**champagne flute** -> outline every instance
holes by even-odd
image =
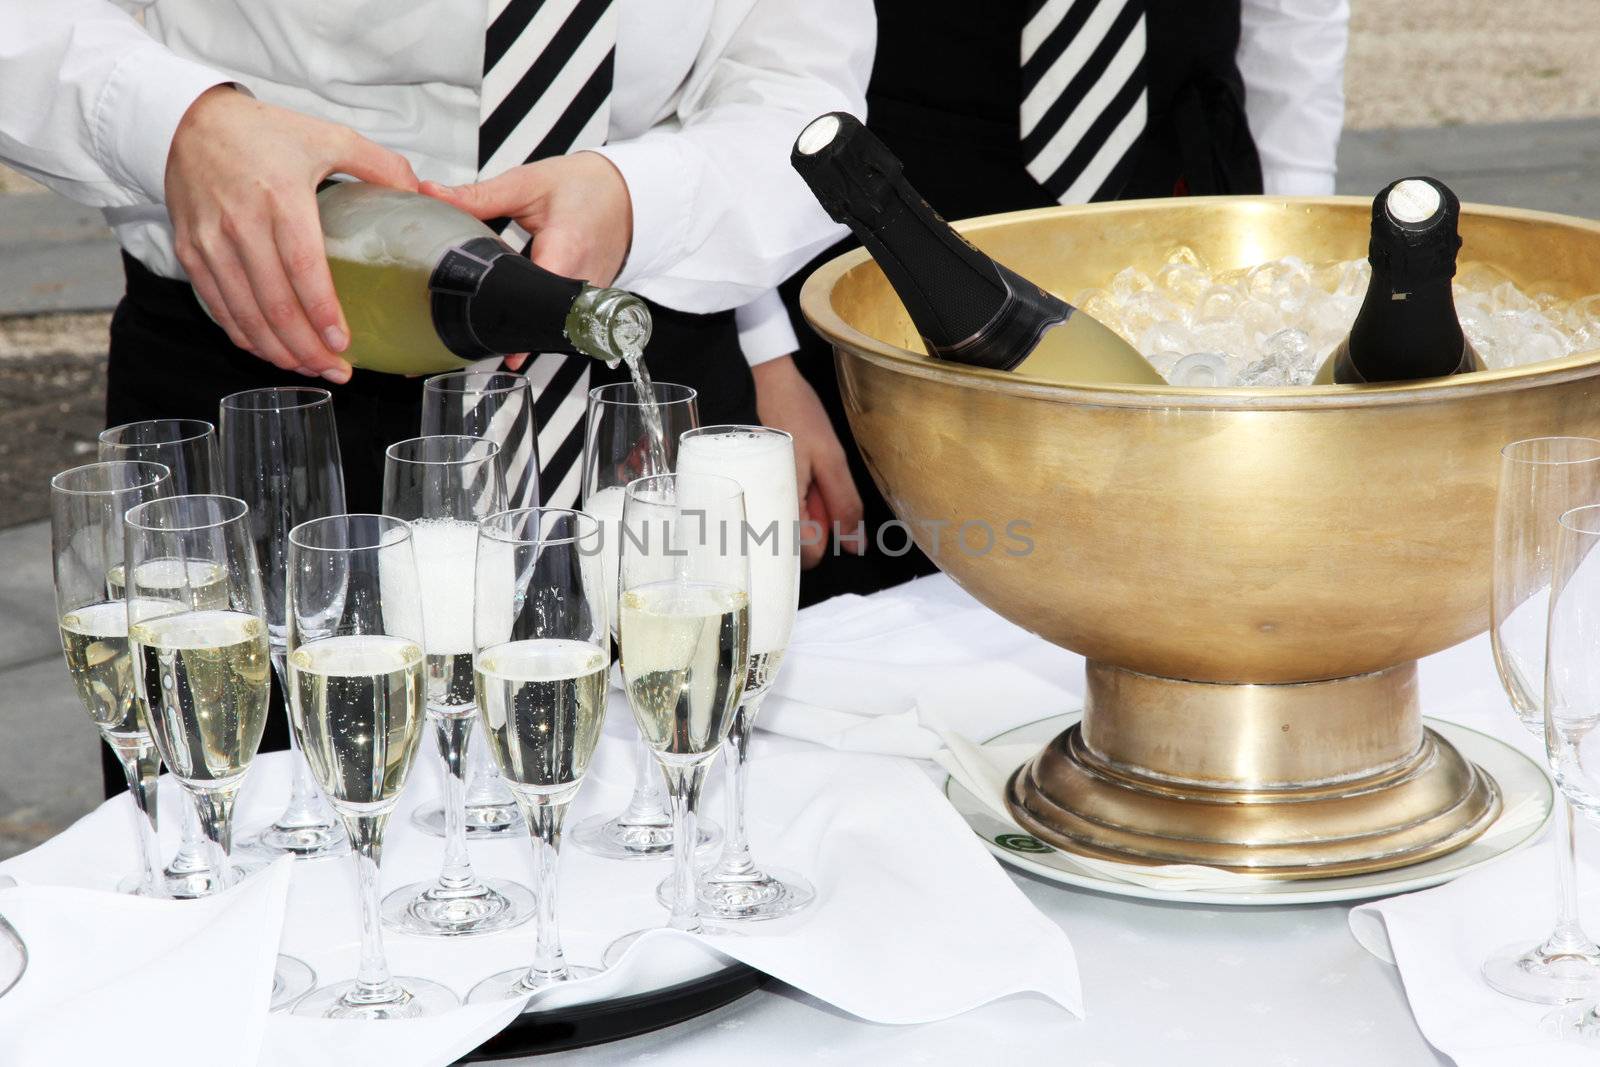
[[[292,1006],[296,1015],[381,1020],[431,1015],[460,1003],[446,987],[422,978],[391,976],[384,954],[378,879],[382,835],[414,762],[426,716],[423,607],[410,526],[404,520],[376,515],[339,515],[299,524],[290,534],[287,565],[288,669],[292,726],[320,788],[329,797],[350,838],[359,883],[361,914],[361,957],[356,978],[316,988]]]
[[[607,608],[615,630],[621,518],[626,485],[642,476],[671,473],[677,455],[679,435],[699,424],[696,389],[664,382],[653,386],[663,435],[662,450],[668,470],[655,470],[649,424],[634,382],[597,386],[588,393],[583,471],[583,509],[602,524],[601,564]],[[663,780],[642,735],[636,747],[636,779],[633,793],[625,810],[615,815],[596,814],[580,822],[573,828],[573,841],[583,850],[611,859],[653,859],[669,855],[672,847],[672,819],[666,805]],[[714,847],[722,833],[707,820],[700,823],[698,848]]]
[[[1600,722],[1600,550],[1600,506],[1591,504],[1568,510],[1560,516],[1554,545],[1548,619],[1548,645],[1544,691],[1546,752],[1556,781],[1567,802],[1593,822],[1600,824]],[[1589,984],[1581,1000],[1554,1011],[1544,1021],[1547,1030],[1591,1044],[1600,1044],[1600,985]],[[1567,841],[1558,842],[1558,852],[1570,842],[1570,824]],[[1561,970],[1556,973],[1563,977],[1573,972]],[[1582,936],[1574,921],[1571,930]]]
[[[1552,437],[1516,441],[1503,449],[1496,513],[1490,630],[1495,667],[1517,715],[1528,729],[1541,734],[1545,731],[1547,634],[1552,639],[1550,594],[1561,516],[1573,507],[1600,500],[1600,439]],[[1584,931],[1578,918],[1573,811],[1570,802],[1558,804],[1556,839],[1558,910],[1554,931],[1537,945],[1515,944],[1498,949],[1483,964],[1484,979],[1496,990],[1522,1000],[1556,1004],[1600,994],[1600,948]]]
[[[189,419],[156,419],[129,423],[103,430],[98,437],[98,450],[101,461],[124,460],[154,462],[167,466],[173,477],[172,492],[176,495],[209,494],[221,491],[221,479],[216,430],[209,421]],[[182,837],[178,852],[162,872],[167,896],[186,900],[206,895],[221,887],[221,873],[210,866],[206,843],[195,808],[186,798],[179,804]],[[198,594],[217,588],[212,582],[184,583],[185,587]],[[115,566],[114,588],[122,583],[122,564]],[[169,564],[152,559],[147,566],[159,569]]]
[[[538,432],[535,391],[525,375],[503,371],[467,370],[433,376],[424,381],[421,420],[422,436],[459,435],[483,438],[496,443],[507,490],[506,508],[537,507],[540,502]],[[467,824],[469,837],[520,833],[525,826],[512,796],[489,757],[487,744],[474,718],[473,737],[468,744]],[[445,819],[442,801],[420,806],[412,813],[413,824],[436,836],[445,836]]]
[[[225,490],[249,505],[251,532],[261,572],[273,666],[287,706],[285,572],[290,529],[311,519],[337,514],[344,510],[344,485],[331,393],[324,389],[309,387],[281,387],[250,390],[223,397],[219,407]],[[319,794],[291,730],[289,738],[292,773],[291,796],[286,810],[252,844],[271,854],[286,853],[305,858],[341,854],[349,846],[326,800]]]
[[[517,925],[533,916],[534,896],[527,888],[506,879],[479,880],[471,866],[466,837],[464,757],[476,715],[473,668],[474,570],[479,520],[504,508],[505,493],[496,444],[483,438],[433,435],[399,442],[387,448],[383,492],[384,513],[412,522],[412,542],[418,564],[426,626],[427,711],[445,766],[446,854],[437,880],[406,885],[390,893],[383,902],[384,920],[404,932],[426,936],[461,936],[487,933]]]
[[[621,667],[627,699],[640,729],[664,773],[674,818],[673,881],[670,928],[705,933],[699,914],[694,865],[697,807],[706,771],[724,741],[741,696],[749,665],[749,568],[743,536],[743,492],[733,479],[708,474],[673,474],[642,478],[629,485],[624,505],[618,628]],[[607,966],[620,959],[639,932],[615,941],[606,954]]]
[[[468,995],[469,1003],[524,997],[547,986],[599,972],[565,962],[555,909],[561,829],[568,806],[578,791],[601,734],[607,698],[610,630],[599,561],[602,534],[598,522],[585,513],[559,509],[521,509],[492,516],[481,523],[476,564],[475,659],[478,706],[495,762],[517,799],[534,841],[538,919],[533,963],[483,979]]]
[[[119,885],[120,891],[156,896],[163,895],[157,837],[156,784],[161,764],[136,695],[127,637],[127,612],[121,589],[111,589],[112,569],[123,566],[123,516],[132,506],[170,495],[171,477],[167,467],[147,462],[117,461],[84,465],[58,474],[51,479],[52,559],[57,612],[65,660],[80,699],[127,778],[141,873]]]
[[[208,870],[216,874],[208,893],[230,887],[239,876],[232,862],[232,815],[237,794],[259,747],[270,704],[271,662],[263,593],[244,501],[215,495],[186,495],[148,501],[129,510],[124,520],[128,634],[136,691],[160,757],[191,799],[202,826]],[[270,1007],[281,1008],[307,991],[316,981],[310,967],[296,958],[279,955]]]
[[[724,920],[775,919],[799,910],[814,901],[815,891],[805,878],[787,869],[755,865],[746,834],[746,787],[750,736],[758,711],[776,677],[789,641],[798,606],[800,569],[798,497],[793,439],[787,432],[764,427],[735,425],[692,429],[682,434],[678,459],[679,474],[701,473],[728,476],[742,486],[745,501],[750,575],[750,660],[740,705],[731,722],[724,762],[727,772],[727,836],[718,863],[698,880],[699,903],[704,915]],[[665,880],[658,889],[658,896],[666,904],[674,886]]]

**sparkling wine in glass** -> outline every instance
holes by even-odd
[[[128,423],[101,431],[97,442],[101,461],[126,460],[153,462],[166,466],[172,474],[174,495],[209,494],[220,492],[222,483],[216,429],[209,421],[189,419],[158,419]],[[182,838],[178,852],[162,871],[167,895],[181,899],[204,896],[222,887],[221,873],[210,866],[209,853],[197,813],[187,797],[180,805]],[[194,608],[202,607],[214,594],[220,583],[197,580],[198,576],[184,574],[182,586],[195,595]],[[123,585],[123,569],[120,563],[114,568],[113,593]],[[168,564],[153,560],[144,565],[151,571],[158,571]],[[143,584],[155,584],[155,575],[146,572]]]
[[[757,426],[732,425],[691,429],[682,435],[678,457],[678,473],[723,475],[739,483],[744,492],[750,576],[750,657],[740,705],[731,722],[724,762],[727,772],[727,836],[718,862],[698,879],[702,914],[722,920],[776,919],[810,905],[816,893],[808,881],[793,871],[754,863],[746,831],[746,800],[750,737],[759,708],[775,680],[790,638],[798,606],[800,567],[798,497],[793,439],[784,431]],[[665,880],[657,890],[665,904],[674,886]]]
[[[602,526],[601,568],[608,611],[615,627],[622,511],[626,486],[639,477],[670,473],[675,465],[680,434],[699,425],[696,389],[669,383],[654,384],[656,420],[663,436],[659,449],[653,445],[652,419],[633,381],[595,387],[588,392],[583,468],[583,510],[596,518]],[[654,859],[669,856],[672,849],[672,817],[667,808],[663,779],[642,736],[636,748],[635,788],[626,808],[615,815],[596,814],[578,823],[573,830],[573,841],[583,850],[612,859]],[[715,825],[704,819],[699,825],[700,848],[713,848],[722,835]]]
[[[274,671],[280,686],[287,695],[286,652],[286,567],[289,533],[297,524],[344,512],[344,484],[331,393],[315,387],[280,387],[250,390],[225,396],[220,403],[220,430],[225,491],[245,501],[249,508],[251,534],[260,568]],[[287,808],[252,844],[267,853],[310,858],[344,853],[348,843],[326,800],[319,792],[290,730],[292,791]]]
[[[504,879],[480,879],[473,870],[468,853],[465,818],[465,755],[477,716],[473,673],[474,567],[479,521],[504,509],[505,491],[495,443],[478,437],[433,436],[401,441],[387,448],[383,492],[383,513],[412,523],[412,543],[418,564],[426,637],[427,713],[444,763],[446,832],[442,870],[435,880],[407,885],[391,892],[383,902],[385,922],[407,933],[425,936],[470,936],[508,928],[533,917],[534,895],[523,885]]]
[[[1527,728],[1541,735],[1545,732],[1547,643],[1555,640],[1550,600],[1562,515],[1572,508],[1600,500],[1600,439],[1552,437],[1516,441],[1503,448],[1496,512],[1490,629],[1495,666],[1516,713]],[[1555,929],[1536,945],[1517,943],[1499,949],[1482,964],[1485,980],[1500,992],[1526,1001],[1554,1004],[1600,995],[1600,949],[1582,928],[1578,915],[1573,810],[1569,801],[1558,805],[1556,840],[1558,907]]]
[[[707,932],[700,918],[694,866],[697,809],[706,771],[725,740],[742,695],[749,668],[750,618],[749,567],[742,534],[745,517],[742,490],[732,478],[703,474],[675,474],[642,478],[629,485],[623,515],[618,632],[621,668],[627,699],[639,728],[663,772],[674,817],[673,882],[670,928],[697,933]],[[605,954],[608,966],[619,960],[638,933],[615,941]]]
[[[57,474],[51,481],[52,562],[59,630],[67,666],[82,704],[126,774],[134,820],[140,872],[118,886],[121,891],[156,896],[164,895],[156,830],[157,820],[156,787],[161,763],[136,694],[127,636],[127,611],[123,589],[111,587],[112,570],[124,568],[123,517],[131,507],[170,495],[171,477],[167,467],[147,462],[115,461],[85,465]]]
[[[557,877],[563,820],[581,785],[601,733],[607,699],[610,631],[599,561],[600,525],[587,513],[558,509],[522,509],[494,515],[481,523],[477,553],[475,659],[478,706],[494,761],[522,808],[533,842],[538,903],[535,945],[532,963],[480,981],[467,998],[474,1003],[524,997],[549,985],[597,973],[594,969],[568,963],[562,948],[556,910]]]
[[[536,507],[540,502],[538,430],[535,415],[536,392],[525,375],[503,371],[467,370],[432,376],[424,382],[420,433],[425,436],[458,435],[488,439],[497,445],[506,488],[506,508]],[[469,838],[520,834],[525,827],[516,803],[490,758],[481,729],[474,718],[473,736],[468,744],[466,821]],[[412,814],[413,823],[436,836],[446,836],[444,806],[442,801],[420,805]]]
[[[384,1020],[436,1014],[460,1003],[450,989],[426,979],[391,975],[384,954],[378,879],[382,834],[413,766],[426,720],[425,635],[422,597],[409,523],[387,516],[343,515],[313,520],[293,528],[288,555],[288,670],[292,727],[320,788],[333,804],[351,842],[360,893],[361,953],[357,977],[317,988],[294,1004],[293,1014],[319,1017]]]

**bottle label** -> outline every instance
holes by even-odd
[[[954,345],[938,346],[924,338],[930,353],[939,358],[995,370],[1011,370],[1031,355],[1046,331],[1065,322],[1075,309],[1002,265],[994,263],[1007,292],[999,311],[976,334]]]
[[[431,294],[431,314],[440,339],[453,354],[469,360],[486,358],[499,354],[481,342],[472,328],[470,312],[472,299],[477,293],[495,260],[501,256],[515,254],[503,243],[493,238],[479,237],[445,251],[429,278],[428,287]]]

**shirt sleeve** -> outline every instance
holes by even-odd
[[[771,290],[756,300],[737,309],[735,315],[741,349],[748,363],[752,367],[794,353],[798,347],[798,340],[787,310],[777,290]]]
[[[1324,195],[1333,193],[1337,152],[1344,111],[1343,81],[1350,14],[1348,0],[1244,0],[1238,63],[1245,83],[1247,118],[1261,158],[1265,193],[1281,195]]]
[[[209,87],[230,82],[226,76],[174,53],[148,35],[128,13],[105,0],[7,0],[0,4],[0,159],[78,202],[97,207],[119,207],[163,202],[167,154],[177,125],[192,102]]]
[[[632,248],[617,284],[679,310],[702,313],[740,307],[760,298],[844,234],[829,218],[788,162],[793,141],[807,122],[826,111],[841,110],[863,115],[876,35],[874,7],[864,0],[756,0],[719,48],[702,54],[673,115],[638,137],[597,149],[616,165],[630,188],[634,225]]]

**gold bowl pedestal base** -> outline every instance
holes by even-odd
[[[1414,662],[1365,675],[1319,682],[1272,685],[1197,683],[1157,677],[1090,661],[1084,719],[1056,738],[1011,778],[1007,800],[1014,818],[1033,835],[1069,852],[1145,864],[1192,863],[1281,878],[1331,877],[1400,867],[1447,853],[1475,839],[1497,818],[1502,804],[1496,783],[1421,723]]]

